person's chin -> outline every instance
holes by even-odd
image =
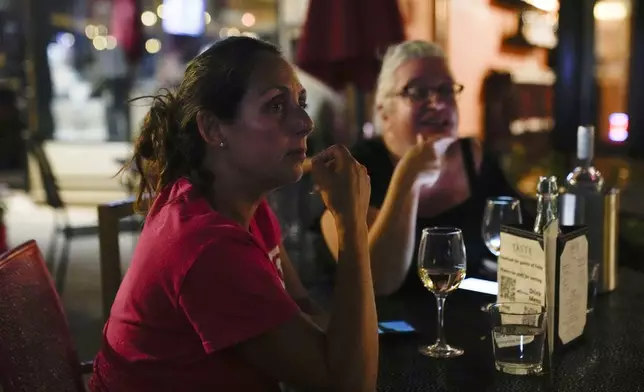
[[[297,182],[301,180],[304,174],[304,171],[302,163],[295,168],[295,169],[292,176],[292,181],[293,183]]]
[[[304,173],[303,162],[296,162],[288,168],[284,170],[282,177],[285,186],[286,185],[298,182],[302,178]]]

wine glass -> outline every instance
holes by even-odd
[[[437,331],[438,336],[434,345],[421,347],[419,351],[424,355],[437,358],[449,358],[462,355],[464,350],[448,345],[445,340],[443,326],[443,315],[446,296],[457,288],[466,276],[466,253],[461,230],[457,228],[441,227],[423,229],[419,248],[418,263],[419,276],[425,287],[436,296],[438,314]]]
[[[487,198],[482,225],[482,235],[485,243],[491,253],[498,257],[500,253],[500,233],[502,224],[522,224],[522,219],[520,201],[515,198],[506,196]]]

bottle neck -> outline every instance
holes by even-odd
[[[538,195],[538,213],[545,213],[551,215],[555,218],[557,217],[557,199],[558,199],[557,195],[549,194]]]
[[[558,212],[557,203],[558,205],[557,195],[553,194],[538,194],[537,214],[535,224],[534,231],[538,233],[542,233],[545,228],[550,222],[558,217]]]
[[[594,156],[594,138],[592,132],[588,132],[583,135],[578,135],[577,146],[577,155],[578,165],[585,167],[591,167]]]
[[[581,167],[587,169],[592,167],[593,165],[592,160],[590,159],[583,159],[578,157],[577,160],[577,167]]]

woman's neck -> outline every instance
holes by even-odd
[[[248,230],[252,218],[261,200],[265,197],[267,192],[258,189],[248,182],[244,180],[244,176],[236,176],[229,172],[226,174],[222,173],[215,176],[211,194],[209,200],[213,208],[219,213],[235,221]]]

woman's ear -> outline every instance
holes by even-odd
[[[376,114],[379,116],[382,123],[387,123],[389,119],[390,108],[385,106],[385,104],[381,103],[380,103],[376,105]]]
[[[382,103],[378,103],[376,106],[376,111],[377,115],[384,119],[385,114],[384,107]]]
[[[209,145],[217,147],[225,145],[225,139],[221,129],[219,120],[212,114],[201,109],[197,114],[196,119],[198,130],[203,140]]]
[[[389,129],[389,108],[385,107],[386,106],[382,103],[378,103],[375,108],[376,112],[376,116],[378,116],[380,121],[380,127],[381,127],[380,131],[384,132],[385,130]]]

